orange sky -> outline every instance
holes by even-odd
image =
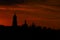
[[[8,26],[12,25],[12,20],[13,12],[14,14],[15,10],[17,15],[18,25],[24,24],[23,23],[26,18],[28,24],[30,25],[32,22],[35,22],[37,26],[38,25],[45,26],[56,29],[60,29],[60,7],[52,6],[40,4],[32,5],[34,4],[30,5],[31,4],[27,5],[22,5],[16,4],[18,5],[8,6],[0,6],[0,24],[3,25],[7,26],[8,24]],[[16,11],[16,10],[17,10],[18,11]]]

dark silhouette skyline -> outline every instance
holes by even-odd
[[[16,16],[16,13],[14,13],[14,15],[13,15],[13,19],[12,19],[12,26],[4,26],[4,25],[0,25],[1,27],[18,27],[18,24],[17,24],[17,16]],[[24,27],[29,27],[26,20],[25,19],[24,24],[23,23],[21,27],[24,26]],[[36,26],[34,22],[32,23],[32,25],[29,26],[32,26],[33,29],[34,27],[39,27],[42,28],[42,26]],[[43,27],[43,29],[47,29],[46,27]],[[54,30],[53,28],[52,30]],[[19,27],[20,27],[20,26]],[[49,28],[48,28],[49,29]],[[50,29],[51,29],[51,28]]]
[[[41,28],[41,26],[35,26],[35,24],[33,22],[31,26],[28,26],[27,21],[26,23],[26,19],[23,25],[22,26],[18,26],[17,23],[17,17],[15,13],[14,12],[13,19],[12,26],[8,26],[6,27],[2,25],[0,25],[0,33],[9,33],[14,35],[15,33],[15,35],[19,35],[19,37],[24,39],[25,37],[25,39],[29,38],[31,40],[39,39],[39,40],[44,38],[47,39],[47,38],[52,39],[57,39],[56,35],[57,36],[60,35],[60,34],[58,34],[60,31],[60,30],[56,30],[49,28],[48,29],[45,27]],[[16,37],[17,36],[15,36],[15,37]]]
[[[59,13],[60,13],[59,10],[60,12],[59,8],[59,4],[60,4],[59,0],[0,0],[0,10],[1,8],[0,14],[1,12],[0,16],[1,20],[0,21],[3,21],[0,23],[4,25],[0,25],[0,33],[1,33],[3,33],[3,34],[4,35],[5,34],[6,39],[8,37],[9,37],[11,40],[11,38],[12,37],[13,39],[13,35],[15,39],[16,38],[19,37],[20,40],[22,39],[23,40],[44,40],[42,39],[46,40],[46,39],[50,40],[48,39],[52,40],[56,40],[60,39],[60,30],[59,27],[60,29],[60,25],[58,24],[60,24],[59,19],[60,18]],[[28,20],[32,20],[33,23],[31,24],[33,25],[28,26],[28,24],[26,20],[25,21],[24,19],[26,18],[30,23],[31,21]],[[15,10],[18,10],[19,12],[18,11],[16,16],[16,14],[15,12],[11,21],[11,19],[13,12],[10,12]],[[21,19],[22,21],[24,20],[24,22],[25,23],[20,26],[19,27],[18,24],[21,25],[20,24]],[[42,26],[37,26],[39,25],[36,26],[35,22],[37,22],[37,24],[41,24],[39,23],[40,21],[42,25],[43,24]],[[52,28],[58,28],[59,30],[51,29]],[[51,28],[46,28],[49,26]],[[17,15],[18,16],[18,20],[17,19]],[[12,25],[9,24],[11,24],[11,23],[12,20]],[[19,22],[18,23],[17,25],[17,21]],[[47,25],[47,27],[45,26],[44,25]],[[10,36],[12,36],[10,38],[9,35]],[[9,11],[10,9],[11,11]],[[6,24],[7,26],[5,26]],[[9,26],[7,25],[11,25]],[[2,34],[1,34],[0,34],[1,35],[3,35]],[[3,36],[1,37],[5,37]],[[24,15],[21,15],[22,14]]]

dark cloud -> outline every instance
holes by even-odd
[[[23,0],[26,2],[46,2],[48,0]]]
[[[0,0],[0,5],[11,5],[21,3],[19,4],[24,3],[24,0]]]
[[[26,4],[28,1],[29,5],[30,3],[33,4],[33,3],[38,4],[45,4],[53,6],[60,6],[60,0],[27,0],[27,1]],[[26,1],[26,0],[25,0],[25,1]]]
[[[60,0],[0,0],[0,5],[10,5],[21,4],[29,4],[32,3],[30,4],[36,3],[40,3],[38,4],[42,3],[43,4],[54,5],[60,6]]]

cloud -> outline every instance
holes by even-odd
[[[0,5],[10,5],[17,4],[20,3],[18,4],[24,3],[24,0],[0,0]]]
[[[60,0],[25,0],[25,3],[32,4],[45,4],[55,6],[60,6]]]
[[[0,0],[0,5],[10,5],[21,4],[44,4],[51,5],[55,5],[59,6],[60,4],[60,0]]]
[[[60,5],[60,0],[48,0],[47,3],[51,5]]]

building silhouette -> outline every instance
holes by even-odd
[[[27,27],[28,25],[25,19],[23,26]]]
[[[25,30],[27,30],[28,26],[27,22],[26,21],[25,19],[23,26],[22,24],[22,29]]]
[[[12,25],[13,27],[17,27],[17,18],[16,13],[14,13]]]

